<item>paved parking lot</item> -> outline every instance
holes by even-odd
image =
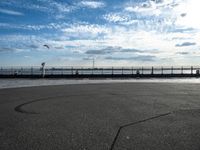
[[[60,85],[54,86],[26,87],[22,88],[2,89],[0,91],[0,147],[1,150],[66,150],[122,150],[126,149],[143,150],[167,150],[171,149],[176,150],[199,150],[200,148],[200,92],[200,84],[176,83],[108,83],[106,84]]]

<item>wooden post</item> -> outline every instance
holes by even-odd
[[[123,74],[123,66],[122,68],[122,76]]]
[[[151,73],[153,76],[154,72],[154,67],[152,67]]]
[[[163,76],[163,67],[161,67],[161,73]]]
[[[102,76],[104,74],[103,67],[102,69]]]

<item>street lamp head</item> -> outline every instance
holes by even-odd
[[[43,62],[41,64],[43,68],[45,66],[45,62]]]

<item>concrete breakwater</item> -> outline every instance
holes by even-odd
[[[190,66],[192,67],[115,67],[99,68],[67,67],[48,67],[44,68],[38,67],[1,67],[0,72],[0,78],[54,78],[153,78],[158,78],[179,77],[200,77],[200,72],[199,74],[200,67],[196,67]]]

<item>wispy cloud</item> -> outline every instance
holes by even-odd
[[[161,64],[174,63],[180,61],[184,62],[186,56],[196,55],[194,47],[199,49],[200,29],[200,25],[198,15],[195,11],[199,12],[199,2],[195,0],[124,0],[122,1],[118,0],[114,1],[104,0],[72,0],[68,1],[42,0],[31,1],[23,0],[16,1],[6,1],[0,4],[0,13],[11,15],[9,16],[1,15],[0,29],[2,31],[0,38],[1,51],[11,51],[16,49],[20,49],[32,52],[36,50],[38,54],[45,52],[50,51],[59,55],[63,54],[67,54],[68,59],[73,60],[75,64],[78,59],[82,60],[85,57],[93,57],[98,58],[100,63],[110,63],[112,59],[117,66],[121,62],[126,65],[134,64]],[[26,17],[21,17],[19,21],[14,21],[16,15],[26,15]],[[43,47],[44,43],[50,45],[50,50]],[[189,3],[193,5],[188,5],[189,9],[184,9]],[[196,9],[190,9],[194,7]]]
[[[196,43],[192,42],[185,42],[183,43],[174,45],[177,47],[181,47],[192,46],[196,45]]]
[[[0,52],[11,52],[15,51],[15,49],[6,47],[0,47]]]
[[[129,20],[128,16],[125,16],[121,14],[117,13],[110,13],[105,15],[104,14],[103,18],[108,21],[111,22],[117,23],[118,22],[124,22]]]
[[[155,56],[147,55],[140,55],[140,56],[126,57],[114,57],[108,56],[110,57],[105,57],[105,59],[110,60],[114,60],[118,61],[118,60],[133,61],[154,61],[156,57]]]
[[[42,24],[12,24],[4,23],[0,23],[0,27],[2,28],[9,29],[16,29],[31,30],[35,31],[44,30],[60,30],[67,26],[69,26],[69,24],[61,22],[62,23],[54,23],[44,24],[46,25]]]
[[[20,16],[25,15],[22,13],[17,11],[5,9],[0,8],[0,13],[1,13],[9,15]]]
[[[188,55],[190,53],[188,52],[177,52],[176,54],[184,55]]]
[[[101,49],[95,50],[88,50],[84,53],[86,54],[93,55],[104,55],[108,54],[121,53],[121,54],[126,53],[145,53],[149,51],[153,52],[151,53],[156,53],[157,50],[143,50],[131,48],[127,48],[117,47],[109,46]]]
[[[80,5],[83,6],[94,9],[99,8],[105,7],[106,5],[104,2],[100,1],[90,1],[84,0],[86,1],[82,1],[81,0]]]
[[[102,35],[103,35],[107,34],[111,32],[111,29],[106,27],[106,26],[99,25],[95,24],[89,24],[85,23],[87,24],[73,24],[66,28],[63,28],[62,30],[66,35],[78,38],[85,38],[85,37],[89,38],[100,37]]]

